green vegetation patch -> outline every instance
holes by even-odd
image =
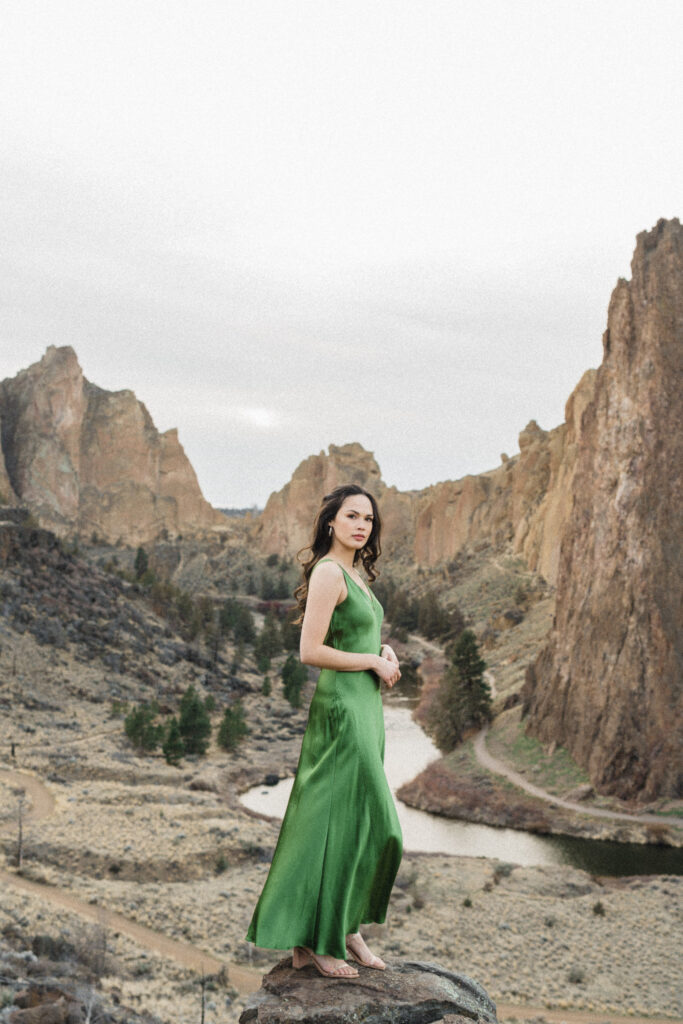
[[[520,708],[515,708],[498,716],[487,736],[487,745],[492,755],[497,757],[510,767],[527,776],[530,780],[554,795],[562,795],[569,790],[590,782],[589,776],[576,763],[566,748],[558,746],[552,752],[546,751],[538,739],[525,733]]]

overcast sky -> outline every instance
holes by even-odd
[[[518,450],[517,434],[532,417],[547,429],[564,421],[564,402],[586,368],[600,364],[608,298],[619,276],[627,276],[636,233],[680,213],[683,184],[683,2],[674,0],[180,0],[2,0],[0,18],[0,380],[41,358],[47,345],[72,344],[88,379],[106,389],[133,388],[161,431],[175,425],[207,498],[217,506],[260,506],[310,453],[356,440],[375,453],[386,482],[405,490],[491,468]]]

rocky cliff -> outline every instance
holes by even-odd
[[[402,493],[382,481],[379,467],[373,455],[356,442],[340,446],[330,445],[328,453],[321,452],[306,459],[298,466],[289,482],[278,492],[272,493],[253,531],[253,538],[265,554],[276,553],[291,558],[310,542],[312,526],[323,496],[340,484],[356,483],[373,493],[382,503],[381,511],[384,535],[388,540],[389,550],[395,550],[399,545],[409,542],[413,524],[413,503],[410,491]]]
[[[529,731],[544,741],[565,744],[601,791],[627,797],[675,796],[681,792],[683,757],[681,699],[683,673],[683,564],[681,560],[683,493],[683,399],[683,229],[678,220],[660,221],[653,230],[638,235],[630,281],[620,280],[611,297],[602,363],[595,378],[594,394],[583,410],[573,478],[572,501],[561,542],[554,627],[544,648],[527,671],[524,695]]]
[[[571,501],[571,491],[582,413],[593,394],[595,370],[587,370],[566,404],[566,422],[550,431],[543,430],[532,420],[519,435],[520,453],[512,457],[504,456],[500,466],[488,472],[430,486],[420,491],[401,492],[382,481],[380,469],[372,454],[356,443],[339,447],[331,444],[328,454],[321,452],[301,463],[284,489],[271,495],[255,529],[254,538],[264,552],[291,557],[310,540],[310,529],[322,496],[341,482],[355,482],[373,492],[381,503],[384,550],[390,553],[403,553],[408,560],[419,565],[434,567],[454,559],[461,551],[484,545],[497,549],[506,548],[523,555],[530,567],[554,583],[557,573],[560,540]]]
[[[50,346],[41,360],[0,384],[0,414],[1,428],[0,493],[9,490],[5,497],[28,505],[44,526],[59,533],[84,532],[89,536],[94,532],[111,542],[121,538],[135,545],[156,537],[165,530],[172,534],[197,531],[225,523],[225,517],[206,502],[174,429],[159,434],[145,406],[128,390],[109,392],[89,383],[84,377],[73,348]]]
[[[509,546],[514,553],[522,554],[531,568],[553,583],[557,574],[560,541],[570,499],[581,413],[592,396],[596,371],[589,370],[584,375],[566,404],[566,422],[550,431],[543,431],[533,419],[519,435],[520,454],[510,458],[503,456],[501,465],[490,472],[441,483],[421,491],[416,502],[413,553],[415,561],[422,565],[435,565],[453,558],[464,548],[490,543],[494,548]]]

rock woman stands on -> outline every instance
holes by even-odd
[[[358,485],[344,485],[325,496],[314,525],[310,559],[303,566],[303,581],[295,593],[301,610],[301,662],[322,669],[313,697],[294,784],[271,866],[246,937],[261,948],[292,949],[295,969],[311,962],[323,976],[341,979],[359,976],[356,969],[344,961],[347,955],[363,966],[384,970],[385,963],[368,949],[359,931],[360,924],[385,921],[389,897],[402,855],[402,834],[383,766],[385,736],[380,682],[392,687],[400,677],[399,661],[391,648],[379,642],[383,610],[356,568],[361,563],[371,583],[376,579],[375,563],[380,553],[380,516],[374,497]]]

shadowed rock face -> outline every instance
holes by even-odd
[[[261,989],[251,997],[240,1018],[240,1024],[284,1024],[295,1021],[299,1024],[376,1024],[427,1024],[447,1017],[451,1023],[470,1021],[491,1024],[496,1023],[496,1007],[481,986],[466,976],[448,970],[435,963],[400,961],[388,964],[386,972],[359,967],[359,978],[348,981],[321,977],[311,965],[299,970],[293,970],[290,957],[281,962],[264,977]]]
[[[191,532],[226,522],[224,517],[204,500],[195,475],[173,429],[161,434],[157,431],[145,406],[129,390],[110,392],[99,388],[85,380],[73,348],[50,346],[40,361],[0,384],[0,413],[4,462],[0,466],[0,492],[4,492],[3,469],[11,486],[10,501],[15,495],[37,515],[42,525],[61,533],[74,530],[97,534],[111,542],[120,537],[133,544],[155,538],[163,529],[172,533]]]
[[[644,799],[680,794],[682,786],[681,692],[683,672],[683,562],[681,558],[683,493],[683,229],[678,220],[660,221],[653,230],[638,235],[630,281],[620,280],[613,292],[604,340],[604,359],[596,377],[594,398],[584,407],[573,487],[573,502],[562,540],[554,627],[547,644],[528,671],[524,694],[529,733],[566,745],[600,791]]]

